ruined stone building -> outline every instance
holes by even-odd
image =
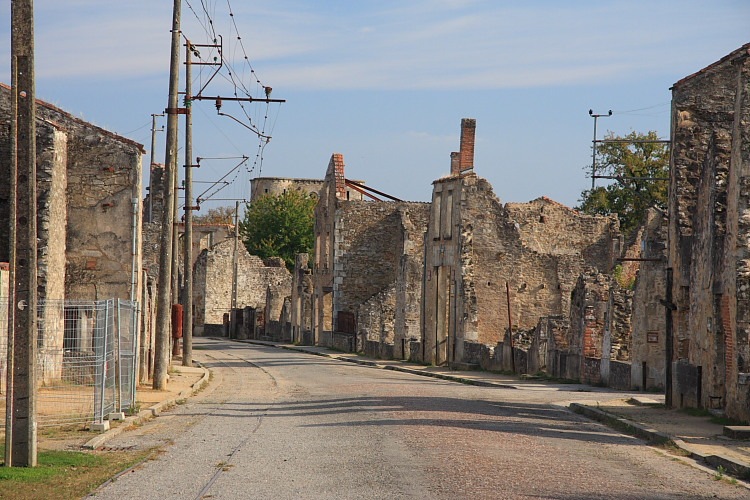
[[[197,259],[194,269],[194,335],[199,336],[213,335],[226,336],[230,333],[226,330],[232,308],[234,244],[233,239],[223,241],[201,252]],[[259,311],[263,311],[264,321],[257,326],[266,327],[270,321],[278,322],[285,297],[289,295],[292,282],[291,275],[280,259],[270,259],[266,262],[248,253],[244,245],[240,243],[237,247],[237,299],[236,306],[239,311],[248,308],[254,310],[253,321],[257,320]],[[238,315],[244,325],[239,336],[255,332],[255,327],[249,328],[244,323],[245,315]]]
[[[463,119],[462,123],[460,151],[452,155],[451,175],[433,182],[433,198],[425,249],[425,283],[423,299],[423,361],[434,363],[470,363],[493,369],[510,369],[512,364],[506,333],[512,325],[513,330],[534,328],[541,318],[551,316],[569,317],[571,313],[571,297],[581,274],[590,268],[610,272],[618,256],[620,235],[616,218],[584,215],[546,198],[540,198],[529,203],[500,203],[488,182],[473,171],[475,120]]]
[[[718,61],[674,84],[672,88],[672,146],[669,205],[669,266],[673,271],[672,296],[676,308],[673,313],[674,360],[672,378],[668,383],[676,406],[723,408],[731,418],[750,420],[750,249],[748,242],[750,229],[750,44],[746,44]]]
[[[346,201],[343,155],[332,155],[315,212],[315,257],[312,273],[302,255],[295,270],[288,315],[294,340],[360,351],[373,356],[466,367],[476,365],[489,369],[526,371],[549,371],[559,376],[629,387],[631,380],[632,290],[619,284],[613,274],[624,245],[616,217],[584,215],[544,197],[528,203],[500,203],[488,182],[474,172],[474,120],[462,120],[460,151],[451,155],[451,174],[434,182],[432,203]],[[643,245],[648,238],[642,235],[637,242],[630,242],[627,255],[640,258],[645,253],[630,247]]]
[[[40,297],[78,299],[119,298],[129,299],[132,286],[139,290],[141,259],[140,243],[141,211],[141,158],[144,151],[141,145],[79,119],[48,103],[37,101],[38,210],[39,214]],[[3,152],[0,162],[0,176],[7,180],[9,175],[9,161],[10,88],[2,85],[0,89],[0,146]],[[0,220],[8,220],[9,183],[3,181],[0,185]],[[0,261],[8,261],[8,223],[0,224]],[[133,284],[134,269],[137,275]]]
[[[79,119],[48,103],[37,101],[36,131],[37,148],[38,274],[40,309],[40,329],[46,333],[40,344],[40,353],[52,353],[43,363],[42,380],[59,373],[63,344],[67,352],[91,349],[89,311],[66,305],[64,313],[59,305],[62,300],[139,299],[142,291],[141,210],[141,159],[144,151],[141,145]],[[0,179],[5,179],[0,184],[0,263],[9,260],[9,204],[11,92],[9,87],[0,84]]]
[[[303,192],[315,197],[319,195],[321,189],[325,182],[321,179],[284,178],[274,177],[258,177],[250,180],[251,190],[251,202],[257,198],[264,195],[272,195],[277,196],[285,193],[289,190],[295,190]],[[363,200],[363,194],[350,186],[346,186],[345,191],[344,199],[349,200]],[[357,181],[358,184],[364,184],[364,181]]]
[[[349,350],[363,350],[370,354],[384,357],[401,356],[407,339],[419,338],[419,314],[418,299],[421,295],[423,243],[429,209],[429,204],[397,201],[379,201],[347,200],[347,185],[343,155],[336,153],[331,157],[315,211],[315,259],[313,270],[312,322],[313,326],[312,342]]]

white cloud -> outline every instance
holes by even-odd
[[[281,0],[259,6],[236,2],[234,19],[241,31],[242,43],[260,78],[277,87],[308,89],[476,89],[579,84],[641,77],[643,73],[666,72],[690,64],[700,69],[699,57],[705,54],[707,64],[736,46],[750,7],[726,0],[707,6],[695,0],[654,4],[645,0],[591,5],[551,2],[516,3],[475,0],[425,0],[407,3],[394,1],[345,3]],[[172,2],[95,0],[36,1],[37,72],[40,78],[136,78],[168,72]],[[224,33],[225,56],[236,61],[233,65],[239,72],[244,56],[221,2],[215,3],[215,28]],[[205,19],[196,1],[197,18],[189,8],[183,7],[183,32],[196,42],[205,39]],[[0,55],[0,64],[8,68],[7,53]]]

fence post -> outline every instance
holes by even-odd
[[[130,402],[130,407],[131,409],[135,407],[137,386],[139,374],[138,374],[140,347],[140,333],[139,329],[140,323],[140,301],[134,301],[130,303],[133,308],[132,319],[133,353],[132,373],[130,381],[131,383]]]
[[[100,424],[104,422],[105,401],[107,370],[107,349],[108,341],[109,319],[109,300],[104,301],[104,320],[102,336],[102,340],[101,361],[100,366],[101,374],[100,405],[98,419]]]
[[[114,355],[115,371],[115,411],[119,414],[122,410],[122,363],[121,359],[122,349],[121,315],[122,311],[122,300],[117,298],[115,338],[115,351]]]

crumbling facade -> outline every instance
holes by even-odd
[[[224,336],[230,334],[226,329],[227,320],[232,311],[232,294],[234,250],[234,241],[226,240],[202,251],[197,260],[194,271],[194,335],[199,336],[215,335]],[[237,257],[236,310],[248,308],[258,311],[265,311],[268,303],[268,311],[264,317],[276,321],[280,316],[284,298],[288,296],[292,282],[290,274],[280,259],[271,259],[266,263],[258,257],[249,254],[243,244],[238,244],[237,249]],[[270,294],[271,301],[266,298]]]
[[[416,338],[420,311],[412,304],[408,306],[402,302],[397,308],[397,296],[404,301],[421,295],[421,270],[423,239],[429,206],[425,203],[346,200],[347,186],[344,175],[344,163],[342,154],[334,154],[331,158],[315,212],[315,251],[313,309],[314,342],[349,350],[361,350],[380,357],[393,357],[395,345],[403,350],[406,338]]]
[[[620,236],[616,217],[586,216],[544,197],[527,204],[501,204],[488,182],[475,174],[473,161],[475,120],[463,119],[460,151],[453,155],[451,175],[434,182],[433,197],[425,250],[425,285],[423,299],[423,360],[434,364],[455,363],[472,363],[495,369],[510,369],[512,364],[510,345],[506,338],[508,330],[535,328],[540,318],[553,315],[570,316],[570,298],[579,276],[588,267],[610,271],[618,254]]]
[[[79,119],[50,104],[38,100],[36,109],[37,175],[37,216],[39,327],[44,333],[39,340],[40,384],[60,378],[63,357],[89,353],[93,347],[84,325],[87,313],[68,303],[63,307],[61,301],[112,299],[139,300],[142,292],[141,209],[141,158],[144,151],[141,145]],[[10,179],[10,152],[11,88],[0,84],[0,179]],[[9,260],[10,182],[0,182],[0,262]]]
[[[675,83],[672,89],[672,146],[669,207],[669,266],[673,272],[671,287],[673,302],[673,338],[674,361],[671,380],[667,381],[674,405],[709,408],[722,408],[733,418],[750,420],[750,249],[747,244],[750,230],[750,45],[746,44],[715,63]]]
[[[628,247],[625,253],[625,259],[622,263],[620,276],[626,286],[632,285],[633,293],[631,367],[631,388],[643,390],[661,390],[665,389],[666,371],[666,310],[663,302],[666,296],[667,234],[667,220],[665,214],[660,210],[652,208],[647,212],[645,220],[634,236],[633,241]]]
[[[292,288],[289,307],[290,336],[292,342],[308,345],[312,344],[313,316],[313,312],[312,308],[313,302],[313,285],[312,270],[309,266],[309,254],[304,253],[296,255],[295,266],[292,278]]]
[[[141,145],[79,119],[48,103],[37,101],[39,254],[39,267],[42,299],[69,299],[130,298],[133,291],[136,301],[140,291],[141,251],[140,247],[141,207],[141,159],[144,151]],[[0,119],[5,124],[0,139],[3,156],[0,162],[0,175],[7,180],[9,171],[8,126],[10,119],[10,88],[0,85]],[[9,186],[5,182],[0,187],[0,220],[8,220]],[[0,261],[8,259],[8,225],[3,223],[0,227]]]

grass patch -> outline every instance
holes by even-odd
[[[683,408],[679,410],[688,415],[698,417],[710,417],[713,415],[707,409],[703,408]]]
[[[549,382],[555,383],[566,384],[580,385],[583,383],[577,379],[571,379],[554,377],[549,374],[545,372],[538,372],[532,376],[536,379],[543,380]]]
[[[734,419],[724,416],[714,415],[710,410],[703,408],[682,408],[680,411],[689,415],[692,416],[709,418],[712,423],[724,426],[730,425],[731,426],[741,426],[748,425],[748,422]]]
[[[724,426],[747,426],[749,422],[733,419],[728,417],[722,416],[711,415],[710,419],[712,423]]]
[[[19,467],[0,467],[0,498],[13,498],[17,500],[81,498],[89,493],[116,474],[142,461],[150,455],[151,451],[140,451],[109,453],[90,453],[67,451],[39,451],[38,456],[38,466],[33,468]]]
[[[687,457],[691,456],[689,452],[679,447],[672,441],[668,441],[657,445],[669,454],[678,457]]]

